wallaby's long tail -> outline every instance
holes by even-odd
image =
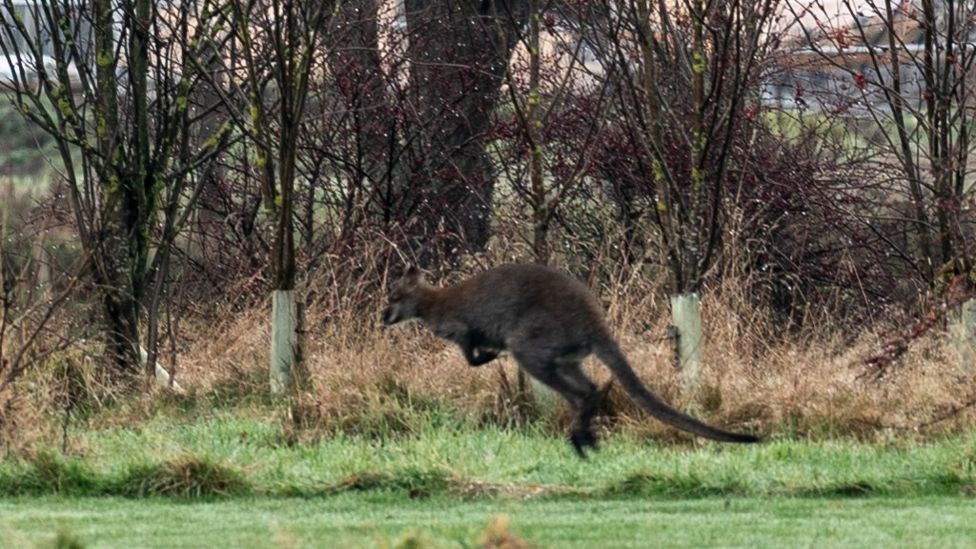
[[[700,421],[677,410],[656,396],[647,389],[631,367],[617,344],[613,340],[609,341],[595,347],[595,353],[600,360],[604,362],[630,395],[643,407],[655,417],[665,423],[682,430],[707,438],[726,442],[749,443],[759,442],[759,438],[752,435],[729,432],[709,426]]]

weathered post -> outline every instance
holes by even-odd
[[[270,374],[270,386],[272,394],[284,394],[292,387],[294,380],[293,368],[297,361],[298,342],[297,337],[297,309],[295,301],[294,290],[274,290],[272,297],[271,355]]]
[[[686,403],[690,406],[695,406],[702,384],[702,372],[701,349],[702,338],[701,307],[700,297],[696,292],[672,295],[670,299],[673,324],[677,341],[677,354],[682,394]]]
[[[976,299],[970,299],[961,305],[958,317],[954,319],[950,326],[950,332],[953,337],[954,344],[964,367],[972,371],[976,366]]]

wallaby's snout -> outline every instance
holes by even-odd
[[[388,304],[383,313],[382,319],[383,325],[392,325],[416,317],[417,302],[423,290],[423,279],[419,271],[414,268],[410,268],[404,278],[395,285],[388,298]]]
[[[410,318],[411,300],[408,295],[404,294],[403,290],[399,288],[390,295],[388,303],[382,315],[382,320],[383,324],[389,326],[401,322]]]

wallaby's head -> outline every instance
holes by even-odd
[[[414,267],[410,267],[402,279],[395,284],[389,296],[389,302],[383,314],[383,324],[390,325],[417,317],[417,307],[420,291],[425,284],[423,277],[419,270]]]

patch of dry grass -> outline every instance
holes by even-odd
[[[824,319],[802,330],[773,337],[772,322],[764,312],[749,307],[747,297],[725,291],[707,296],[703,308],[706,337],[704,342],[705,388],[694,408],[706,421],[732,429],[815,438],[839,436],[872,439],[913,434],[937,436],[970,428],[976,415],[971,407],[962,406],[976,396],[976,375],[961,364],[946,334],[936,332],[918,341],[885,378],[875,380],[862,362],[880,346],[881,336],[871,329],[855,336],[837,331]],[[474,422],[507,423],[524,410],[517,405],[514,384],[516,366],[509,356],[477,369],[467,366],[458,350],[417,324],[384,329],[377,325],[381,304],[379,298],[361,315],[324,318],[314,306],[308,310],[305,355],[311,383],[298,404],[296,426],[369,435],[394,432],[410,433],[418,427],[409,414],[433,402],[447,405]],[[238,394],[263,394],[268,356],[267,308],[259,307],[230,318],[199,337],[182,358],[178,371],[182,384],[199,392],[233,387]],[[690,407],[678,392],[678,378],[672,362],[672,342],[666,338],[668,321],[666,300],[655,297],[654,281],[620,278],[600,289],[608,308],[608,319],[637,373],[653,391],[678,407]],[[598,383],[609,388],[604,407],[605,423],[657,438],[684,440],[683,436],[649,418],[612,382],[605,368],[591,358],[585,366]],[[564,410],[550,418],[553,429],[562,429],[568,419]]]
[[[710,423],[730,429],[814,439],[838,436],[875,440],[893,436],[938,436],[971,428],[976,418],[976,371],[961,364],[947,333],[936,330],[916,341],[886,376],[876,380],[863,362],[881,347],[881,330],[843,331],[825,314],[808,318],[803,329],[785,330],[742,289],[750,286],[731,280],[707,291],[703,300],[705,384],[699,400],[693,404],[682,397],[672,357],[673,341],[667,338],[670,312],[661,281],[638,270],[591,273],[589,283],[603,300],[610,325],[639,376],[656,393],[679,408],[690,409]],[[375,265],[363,270],[363,280],[340,280],[336,273],[322,272],[306,286],[304,353],[309,382],[283,419],[285,444],[309,442],[341,432],[371,437],[415,433],[427,423],[426,413],[434,408],[458,415],[472,424],[514,425],[540,419],[516,386],[517,366],[508,355],[480,368],[469,368],[458,349],[415,323],[385,329],[378,324],[387,284]],[[161,358],[190,395],[173,403],[185,409],[204,402],[238,406],[248,399],[267,400],[270,303],[264,302],[239,310],[230,308],[206,318],[184,319],[178,364],[172,364],[168,348]],[[91,357],[98,349],[83,344],[54,357],[20,382],[20,402],[0,401],[0,429],[53,429],[41,418],[61,418],[112,398],[91,373]],[[658,439],[685,441],[689,438],[647,417],[593,358],[585,366],[599,386],[606,388],[601,424]],[[135,422],[154,412],[150,401],[129,401],[99,422]],[[570,419],[562,403],[555,413],[534,424],[561,433]],[[478,260],[446,276],[447,283],[483,269]]]

